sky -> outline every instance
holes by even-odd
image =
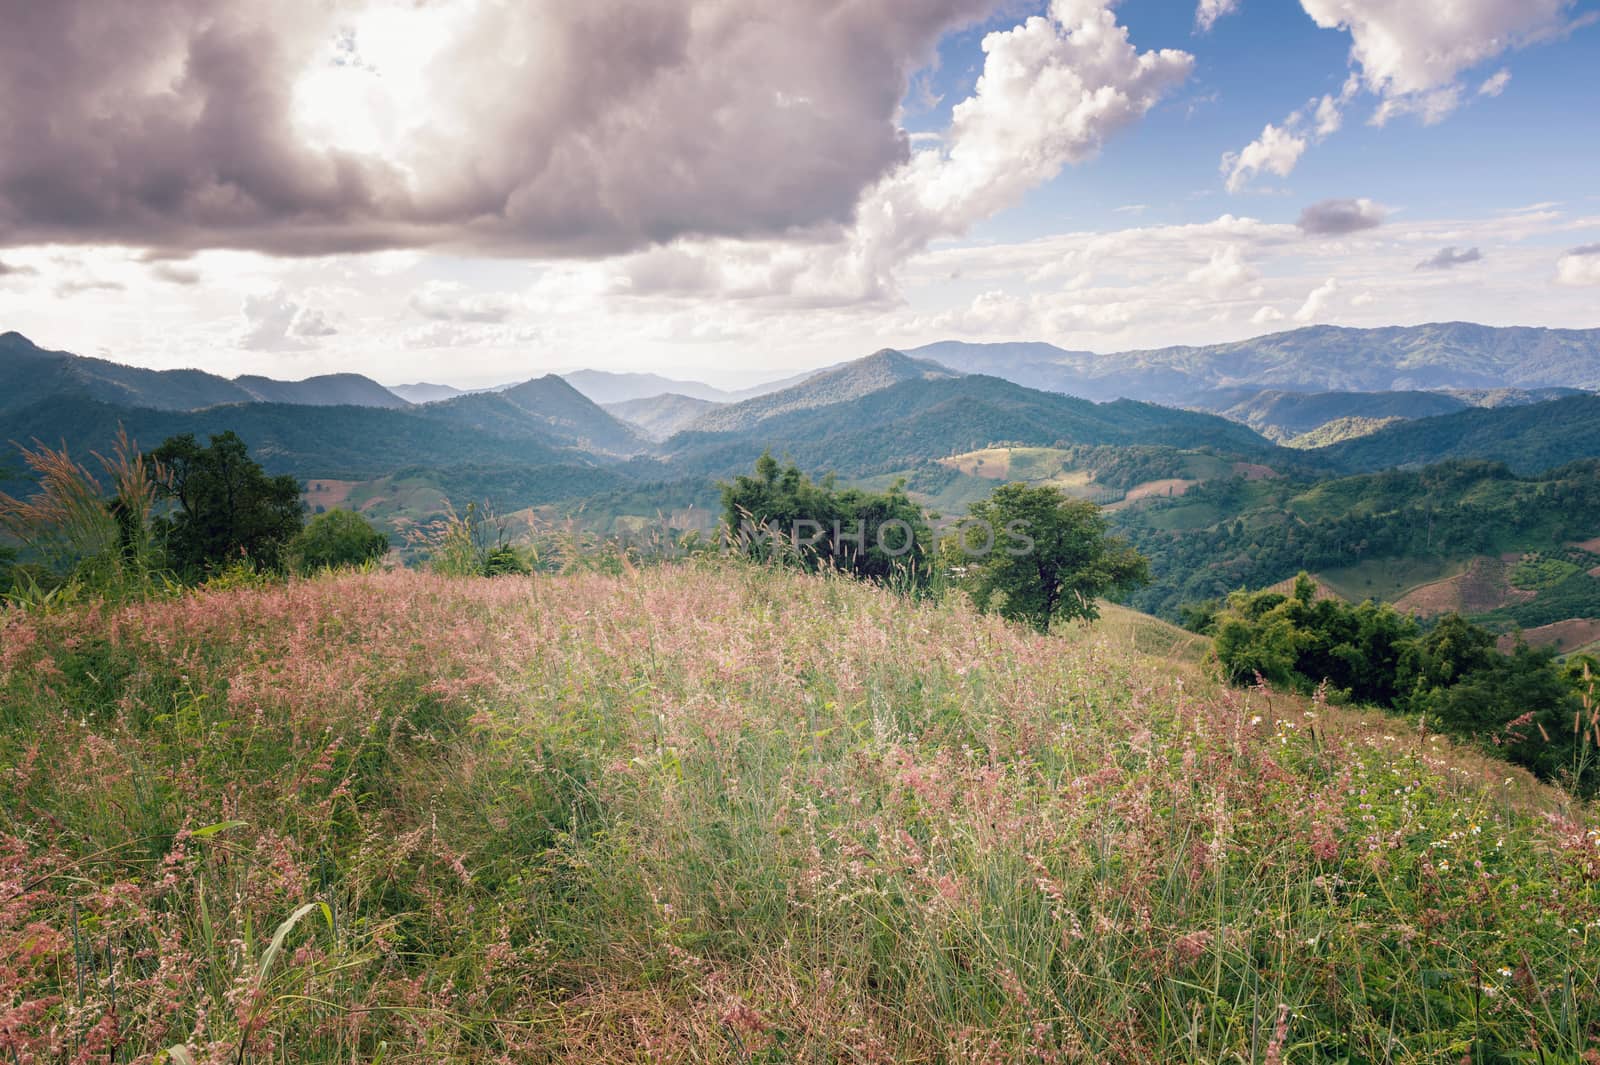
[[[392,385],[422,380],[478,387],[583,367],[648,371],[731,386],[934,340],[1041,340],[1089,352],[1216,342],[1314,324],[1365,326],[1443,321],[1600,328],[1600,0],[584,0],[140,0],[0,1],[0,326],[47,346],[144,366],[292,377],[355,370]]]

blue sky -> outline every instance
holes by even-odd
[[[1129,222],[1127,207],[1142,205],[1141,220],[1177,223],[1199,221],[1227,211],[1292,222],[1306,201],[1361,195],[1401,207],[1414,218],[1470,216],[1545,201],[1600,202],[1600,26],[1580,27],[1561,40],[1511,51],[1470,68],[1480,82],[1503,67],[1513,78],[1499,97],[1475,97],[1445,120],[1429,125],[1413,119],[1369,127],[1377,100],[1358,100],[1338,134],[1303,157],[1289,181],[1275,181],[1230,197],[1219,169],[1220,156],[1251,141],[1267,122],[1278,122],[1311,99],[1338,91],[1350,71],[1350,34],[1318,27],[1296,3],[1255,1],[1217,22],[1209,33],[1196,32],[1193,8],[1165,0],[1125,0],[1115,10],[1141,48],[1176,48],[1195,55],[1194,72],[1182,91],[1163,101],[1111,148],[1030,194],[1025,203],[974,228],[973,237],[991,240],[1023,239],[1046,227],[1120,228]],[[923,74],[940,105],[919,108],[917,93],[907,95],[907,130],[938,130],[948,126],[951,108],[969,94],[982,69],[982,36],[1013,20],[1003,16],[950,35],[941,43],[937,68]],[[1573,5],[1573,18],[1600,11],[1600,2]]]
[[[464,0],[286,0],[269,15],[244,0],[221,0],[200,20],[189,0],[148,0],[165,18],[82,0],[58,0],[0,43],[0,181],[0,323],[54,346],[146,365],[299,376],[339,369],[476,386],[581,366],[649,370],[733,384],[935,339],[1040,340],[1095,351],[1228,340],[1309,324],[1384,325],[1460,318],[1502,324],[1600,327],[1600,0],[1122,0],[744,3],[740,0],[595,0],[581,7]],[[271,41],[269,50],[218,58],[218,41]]]

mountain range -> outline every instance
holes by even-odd
[[[948,341],[907,350],[907,354],[968,372],[992,373],[1033,387],[1099,399],[1126,397],[1183,405],[1205,391],[1239,387],[1301,392],[1384,391],[1563,387],[1600,390],[1600,329],[1503,328],[1453,322],[1369,329],[1312,326],[1236,342],[1204,346],[1182,346],[1105,354],[1067,350],[1041,343],[976,344]]]
[[[367,377],[350,373],[327,374],[298,381],[282,381],[251,375],[230,379],[198,370],[184,369],[156,371],[59,351],[44,351],[19,333],[0,333],[0,414],[18,410],[44,399],[70,394],[111,404],[162,410],[191,410],[222,404],[265,402],[315,406],[339,405],[402,409],[409,402]]]
[[[609,469],[605,485],[697,483],[739,472],[767,448],[814,472],[861,478],[913,473],[931,463],[997,445],[1138,452],[1137,469],[1158,469],[1151,450],[1207,452],[1278,470],[1357,472],[1466,456],[1498,460],[1529,471],[1600,454],[1600,398],[1573,390],[1591,381],[1592,332],[1441,326],[1369,331],[1309,329],[1222,347],[1212,361],[1198,347],[1124,356],[1089,356],[1041,345],[935,345],[909,353],[890,349],[772,385],[763,394],[632,393],[685,385],[668,377],[591,372],[546,376],[494,390],[465,392],[414,404],[363,376],[338,374],[290,383],[258,377],[225,378],[195,370],[152,371],[41,349],[13,332],[0,337],[0,441],[66,441],[78,455],[107,446],[120,423],[149,445],[176,433],[237,430],[270,469],[307,478],[380,479],[403,468],[520,470],[515,481],[475,480],[529,486],[546,467],[584,494],[573,469]],[[1317,338],[1328,342],[1321,378],[1392,384],[1431,365],[1438,380],[1475,383],[1453,390],[1310,391],[1233,381],[1245,368],[1306,383]],[[1125,399],[1095,401],[1077,394],[1129,376],[1207,384],[1184,392],[1185,409]],[[1511,357],[1518,336],[1533,345],[1526,366]],[[630,397],[603,405],[583,390]],[[1509,386],[1510,376],[1556,381]]]

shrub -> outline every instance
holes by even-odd
[[[337,509],[317,514],[290,543],[287,554],[294,569],[303,573],[321,569],[359,566],[379,560],[389,549],[389,539],[361,515],[350,510]]]

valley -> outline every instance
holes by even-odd
[[[295,383],[140,370],[40,349],[13,333],[0,342],[0,375],[18,383],[0,412],[0,438],[61,441],[76,455],[106,450],[118,425],[141,441],[235,429],[270,471],[299,477],[312,512],[348,506],[365,515],[407,555],[418,531],[475,502],[525,534],[558,528],[656,543],[715,530],[717,487],[768,450],[807,471],[880,492],[897,484],[944,523],[957,520],[1004,481],[1051,485],[1104,506],[1115,528],[1153,559],[1154,579],[1132,602],[1174,620],[1183,605],[1280,582],[1307,568],[1345,599],[1375,598],[1427,618],[1456,610],[1499,630],[1569,647],[1565,630],[1600,614],[1599,556],[1578,546],[1600,537],[1600,518],[1588,488],[1600,450],[1600,397],[1558,381],[1588,382],[1600,350],[1594,336],[1442,326],[1374,333],[1361,348],[1349,331],[1300,330],[1219,351],[1181,349],[1103,357],[1098,378],[1085,376],[1083,359],[1047,346],[938,345],[906,354],[891,350],[740,393],[658,376],[580,372],[475,392],[436,389],[414,404],[370,381],[343,374]],[[1436,390],[1310,391],[1225,383],[1272,354],[1322,371],[1293,385],[1407,384],[1427,365],[1445,386]],[[1105,396],[1105,387],[1153,389],[1174,368],[1208,376],[1185,409]],[[1568,568],[1539,588],[1522,588],[1509,574],[1527,558],[1551,559]],[[1507,361],[1516,343],[1533,343],[1527,364]]]

